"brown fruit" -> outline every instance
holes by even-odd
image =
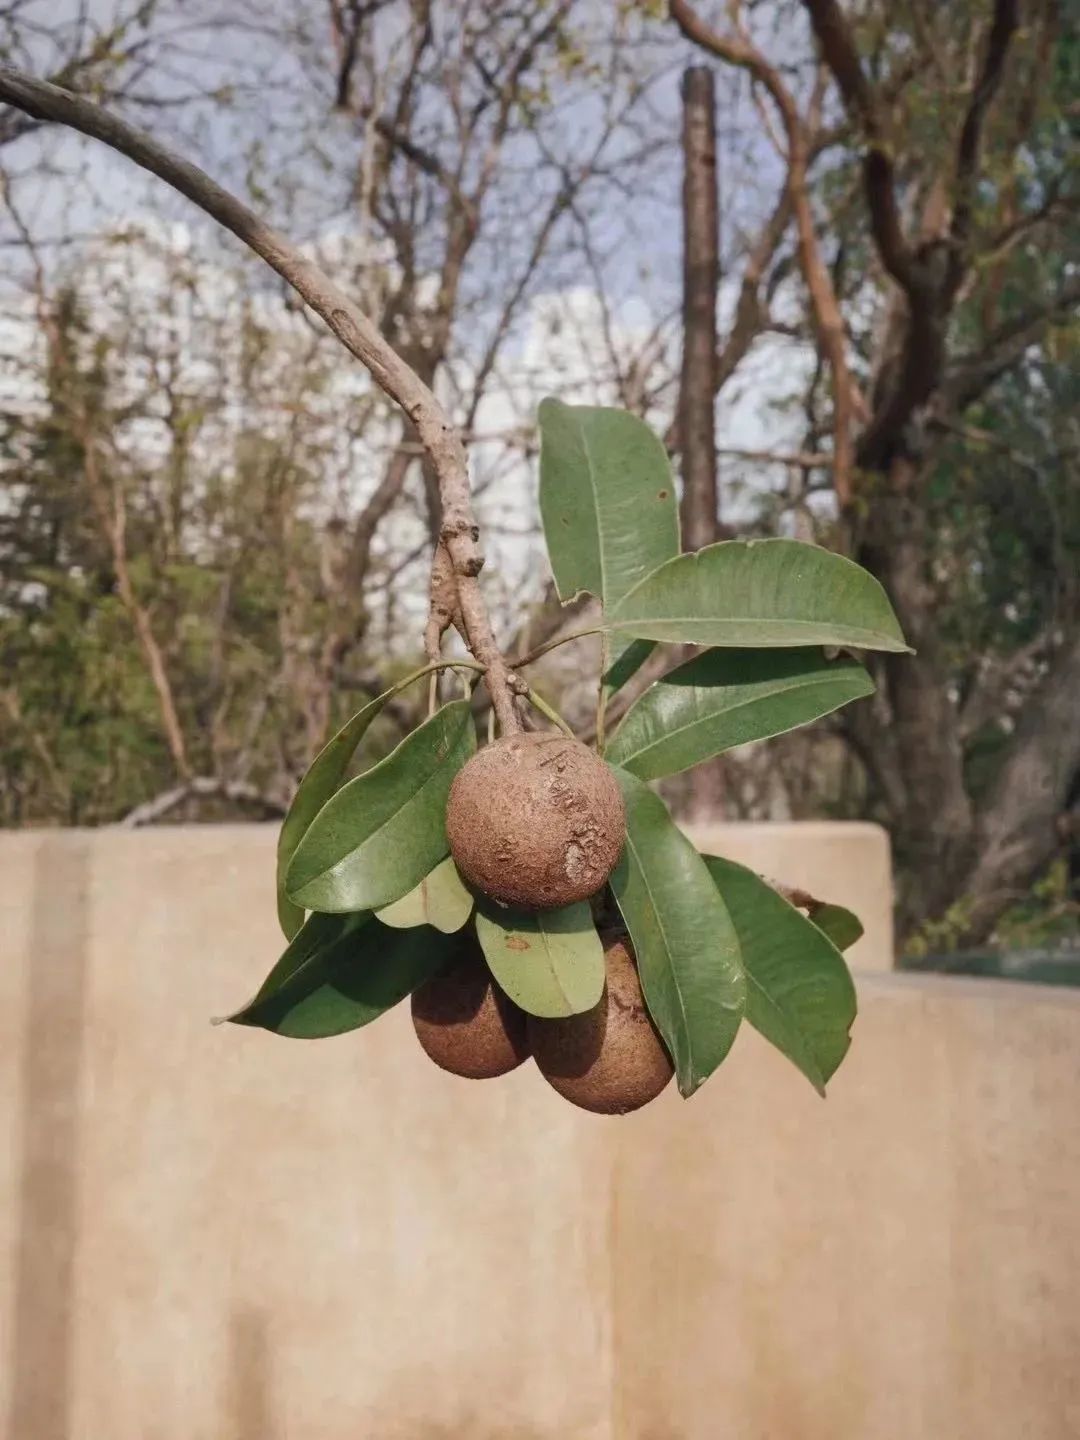
[[[562,1096],[581,1108],[600,1114],[623,1114],[647,1104],[663,1090],[674,1074],[672,1063],[646,1008],[629,939],[623,933],[608,933],[601,936],[605,949],[606,987],[599,1003],[592,1011],[562,1020],[528,1017],[528,1035],[536,1063],[547,1080]]]
[[[531,733],[504,737],[480,750],[456,776],[449,795],[446,824],[451,853],[461,874],[476,889],[501,903],[535,909],[558,907],[589,898],[603,887],[618,860],[625,838],[625,812],[621,794],[612,772],[597,755],[579,741],[561,734]]]
[[[423,1051],[442,1069],[467,1078],[493,1078],[513,1070],[529,1056],[525,1014],[506,997],[493,981],[476,940],[469,941],[461,959],[420,986],[411,997],[412,1020]]]

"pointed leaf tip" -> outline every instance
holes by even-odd
[[[312,915],[267,977],[253,1001],[227,1018],[234,1023],[259,1028],[290,1038],[311,1039],[331,1037],[365,1026],[385,1013],[452,960],[462,942],[459,935],[448,936],[424,927],[405,930],[386,929],[366,914]]]
[[[614,767],[627,810],[627,843],[611,882],[617,903],[631,936],[646,1003],[674,1061],[680,1093],[688,1099],[727,1056],[738,1030],[746,1003],[746,985],[735,927],[701,856],[672,820],[662,800],[630,773]]]
[[[820,1095],[848,1051],[857,1005],[854,984],[841,954],[825,934],[756,873],[732,861],[707,855],[702,858],[726,904],[738,934],[747,980],[747,1017],[751,1024],[804,1074]]]

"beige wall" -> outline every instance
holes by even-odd
[[[864,971],[891,970],[894,964],[892,911],[893,895],[890,847],[887,832],[875,823],[813,821],[793,823],[757,822],[688,825],[686,830],[701,851],[722,855],[787,886],[804,889],[820,900],[847,906],[861,918],[866,933],[848,952],[852,966]]]
[[[749,1032],[722,1071],[687,1105],[672,1092],[636,1117],[603,1121],[566,1107],[528,1066],[502,1081],[476,1084],[443,1076],[418,1052],[404,1011],[357,1035],[300,1043],[207,1022],[250,993],[278,951],[271,905],[273,830],[226,827],[129,833],[0,835],[0,1426],[6,1440],[534,1440],[964,1440],[1065,1440],[1080,1433],[1080,996],[1030,987],[864,976],[853,1051],[825,1102]],[[781,860],[791,827],[770,827]]]

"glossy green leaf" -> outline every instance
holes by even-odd
[[[864,928],[858,917],[851,911],[841,906],[818,901],[808,912],[808,918],[817,928],[823,932],[838,950],[844,951],[856,942],[864,933]]]
[[[395,928],[408,928],[421,925],[429,925],[444,933],[454,933],[465,925],[473,909],[473,897],[460,878],[453,860],[449,856],[420,881],[419,885],[398,900],[376,912],[377,918],[385,925]]]
[[[546,542],[559,596],[564,602],[585,591],[598,597],[608,612],[629,589],[666,560],[678,555],[680,549],[678,511],[669,459],[661,442],[645,423],[628,412],[612,408],[568,405],[556,399],[545,399],[539,407],[540,451],[540,505]],[[635,673],[652,648],[624,636],[607,637],[605,685],[613,693]]]
[[[290,945],[252,1002],[228,1018],[234,1023],[261,1028],[292,1038],[312,1039],[340,1034],[366,1025],[393,1007],[450,961],[461,943],[460,936],[445,936],[426,927],[407,930],[389,930],[364,913],[345,915],[312,915]]]
[[[632,939],[646,1003],[674,1061],[680,1092],[688,1098],[724,1059],[734,1040],[745,1008],[746,990],[736,930],[703,859],[674,823],[661,799],[630,773],[613,767],[622,792],[627,813],[627,844],[610,883]]]
[[[477,907],[476,932],[490,969],[500,987],[515,1004],[529,1013],[546,1018],[562,1018],[592,1009],[601,999],[605,977],[603,950],[587,901],[557,909],[535,912],[504,909],[488,902]]]
[[[581,592],[590,592],[610,608],[637,582],[679,551],[678,511],[669,461],[662,443],[642,421],[627,412],[612,408],[570,405],[548,397],[539,405],[540,451],[540,505],[546,542],[560,599],[565,602]]]
[[[747,977],[747,1017],[753,1026],[800,1069],[820,1094],[846,1054],[857,1007],[855,989],[843,957],[827,936],[753,871],[720,857],[704,856],[705,862],[735,924]]]
[[[289,899],[312,910],[339,912],[380,908],[400,898],[420,882],[448,852],[444,815],[452,779],[475,750],[475,732],[468,702],[461,700],[447,705],[404,739],[390,755],[340,789],[323,807],[297,847],[285,877]]]
[[[893,651],[908,649],[886,594],[877,580],[854,562],[819,547],[790,539],[721,542],[667,562],[629,591],[607,617],[614,632],[639,638],[710,646],[775,648],[805,645],[827,645]]]
[[[286,939],[293,939],[304,922],[305,909],[289,899],[286,892],[285,878],[292,856],[311,823],[339,786],[355,751],[370,726],[394,692],[388,690],[371,701],[353,716],[326,745],[309,767],[293,799],[280,831],[277,850],[277,905],[279,920]]]
[[[610,654],[615,657],[609,664],[602,677],[605,688],[613,694],[625,685],[638,671],[655,649],[655,642],[644,640],[620,640],[616,637],[607,636],[607,641]]]
[[[606,759],[646,780],[681,772],[732,747],[779,734],[811,722],[873,691],[873,682],[862,666],[848,656],[828,661],[819,648],[770,651],[710,650],[681,665],[653,685],[630,707],[606,753]]]

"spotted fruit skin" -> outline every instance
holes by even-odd
[[[493,980],[477,943],[472,939],[458,961],[420,986],[411,997],[412,1024],[422,1048],[441,1069],[471,1079],[495,1078],[519,1067],[530,1055],[525,1014],[506,997]]]
[[[507,736],[480,750],[455,777],[447,807],[447,835],[454,862],[469,885],[502,904],[530,909],[555,908],[588,899],[603,888],[620,857],[626,834],[625,808],[615,777],[599,756],[578,741],[560,734],[535,733]]]
[[[669,1083],[675,1070],[646,1007],[630,942],[626,935],[610,933],[603,936],[606,973],[605,991],[597,1007],[583,1014],[556,1020],[528,1016],[528,1036],[536,1063],[549,1084],[566,1099],[581,1108],[598,1114],[624,1114],[638,1109],[656,1098]]]

